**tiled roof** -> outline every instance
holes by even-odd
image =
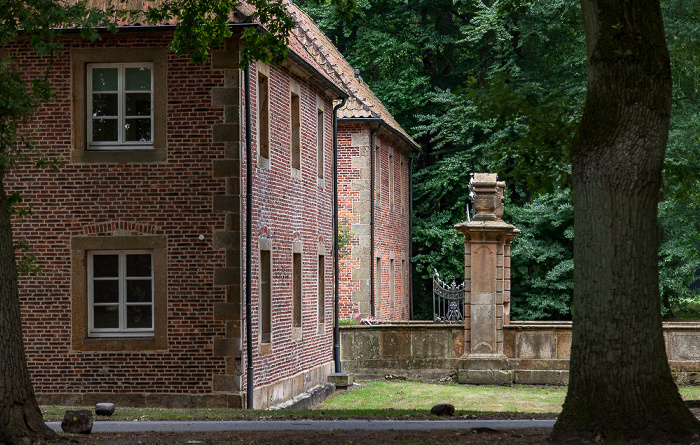
[[[361,119],[376,118],[381,120],[404,139],[414,146],[418,146],[393,117],[362,79],[356,77],[353,68],[311,18],[289,0],[284,0],[290,14],[296,22],[296,26],[291,32],[289,38],[290,49],[298,56],[349,95],[346,103],[339,111],[339,118],[356,118]],[[88,0],[89,5],[105,11],[116,6],[127,10],[146,11],[148,7],[157,5],[160,0],[129,0],[118,2],[107,0]],[[255,9],[241,0],[231,14],[231,23],[248,22]],[[141,14],[134,14],[118,22],[119,26],[148,26]],[[176,21],[172,20],[157,25],[175,25]],[[79,0],[68,0],[75,3]]]
[[[328,38],[306,14],[294,5],[289,4],[290,11],[297,24],[297,28],[291,32],[297,40],[301,42],[304,49],[314,55],[319,65],[325,69],[333,81],[350,95],[346,103],[339,111],[339,118],[380,118],[389,126],[417,147],[418,145],[403,129],[365,83],[360,79],[356,78],[352,67]]]

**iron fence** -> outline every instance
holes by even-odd
[[[447,283],[442,280],[437,270],[434,268],[433,287],[433,311],[435,323],[464,323],[464,282],[457,284],[453,276],[451,283]]]

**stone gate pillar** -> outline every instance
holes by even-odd
[[[503,215],[503,194],[506,183],[497,181],[497,174],[475,173],[470,182],[470,193],[475,211],[474,219],[457,224],[454,227],[465,235],[465,319],[464,354],[460,360],[458,379],[460,383],[489,384],[503,384],[512,382],[512,373],[509,368],[508,361],[503,351],[503,325],[509,321],[510,283],[510,241],[520,232],[514,226],[506,223],[501,219]]]

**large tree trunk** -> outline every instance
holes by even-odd
[[[4,175],[0,171],[0,443],[9,444],[27,444],[55,436],[54,432],[46,426],[36,400],[27,365],[23,342],[19,299],[17,281],[17,270],[13,245],[9,206],[4,191]]]
[[[573,335],[568,394],[552,436],[557,441],[574,437],[617,441],[635,438],[652,439],[687,436],[700,429],[700,423],[685,406],[672,379],[665,352],[659,296],[657,207],[670,115],[671,87],[670,65],[658,0],[582,0],[583,12],[588,51],[588,95],[581,124],[572,147],[573,185],[575,208]]]

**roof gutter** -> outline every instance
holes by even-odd
[[[334,368],[335,373],[341,373],[340,353],[339,308],[339,243],[338,196],[338,152],[337,129],[337,111],[346,104],[347,97],[342,97],[340,103],[333,107],[333,187],[334,191],[333,202],[334,257],[334,317],[333,346]]]
[[[248,409],[254,409],[254,376],[252,322],[252,202],[253,186],[252,175],[253,171],[252,166],[252,141],[251,118],[250,87],[250,67],[247,63],[244,69],[245,106],[244,110],[245,116],[246,184],[246,253],[245,271],[246,275],[245,294],[246,317],[245,318],[246,327],[247,383],[247,403],[246,405]]]

